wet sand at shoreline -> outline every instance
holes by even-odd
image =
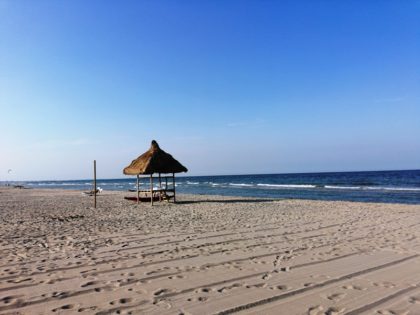
[[[92,209],[93,200],[77,191],[0,188],[0,314],[276,314],[420,314],[420,206],[415,205],[299,200],[276,200],[196,195],[179,195],[177,204],[157,203],[152,207],[147,203],[138,205],[122,198],[130,193],[106,191],[98,197],[98,209]]]

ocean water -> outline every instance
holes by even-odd
[[[420,204],[420,170],[407,170],[405,171],[346,172],[322,173],[278,174],[244,175],[216,176],[200,176],[190,177],[178,176],[176,180],[176,188],[178,193],[223,195],[247,197],[282,198],[328,200],[339,200],[396,203]],[[72,180],[70,181],[31,181],[22,183],[27,187],[40,188],[57,188],[87,190],[92,189],[92,180]],[[97,179],[97,185],[105,190],[123,190],[134,189],[136,184],[136,177],[128,177],[120,179]],[[143,188],[149,186],[149,179],[145,178],[140,181]]]

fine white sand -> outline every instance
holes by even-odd
[[[0,314],[233,314],[420,314],[420,205],[410,205],[292,200],[268,200],[233,197],[180,195],[178,204],[158,203],[153,207],[124,200],[122,192],[106,192],[98,197],[98,209],[92,209],[93,199],[75,191],[0,189]]]

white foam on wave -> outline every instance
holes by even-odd
[[[362,188],[358,186],[337,186],[325,185],[324,188],[331,189],[338,189],[353,190],[357,190]]]
[[[192,182],[188,181],[185,183],[192,185],[197,185],[200,183],[198,182]]]
[[[325,185],[324,188],[331,189],[355,190],[373,190],[392,191],[420,191],[420,188],[412,187],[393,187],[373,186],[366,186],[362,187],[358,186],[335,186]]]
[[[266,184],[260,183],[256,185],[258,186],[265,187],[283,188],[316,188],[316,185],[302,184]]]
[[[89,185],[93,185],[90,183],[28,183],[28,185],[46,186],[76,186]]]
[[[237,183],[229,183],[230,186],[246,187],[250,187],[254,186],[253,184]]]
[[[363,187],[363,189],[372,190],[377,190],[394,191],[420,191],[420,188],[412,187],[386,187],[376,186],[378,187],[370,186],[366,186],[368,187]]]

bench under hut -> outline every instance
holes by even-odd
[[[137,198],[127,198],[125,199],[136,200],[138,204],[141,201],[150,201],[153,206],[154,199],[160,201],[164,200],[168,201],[172,198],[175,203],[176,201],[175,178],[175,174],[189,171],[184,166],[170,155],[161,149],[156,141],[153,139],[150,149],[131,162],[132,163],[123,170],[124,175],[133,175],[137,176],[137,184],[136,186]],[[142,190],[140,188],[140,176],[150,176],[150,189]],[[153,174],[158,174],[158,179],[159,189],[153,189]],[[145,194],[145,197],[140,197],[140,193]],[[163,180],[165,181],[163,186]]]

